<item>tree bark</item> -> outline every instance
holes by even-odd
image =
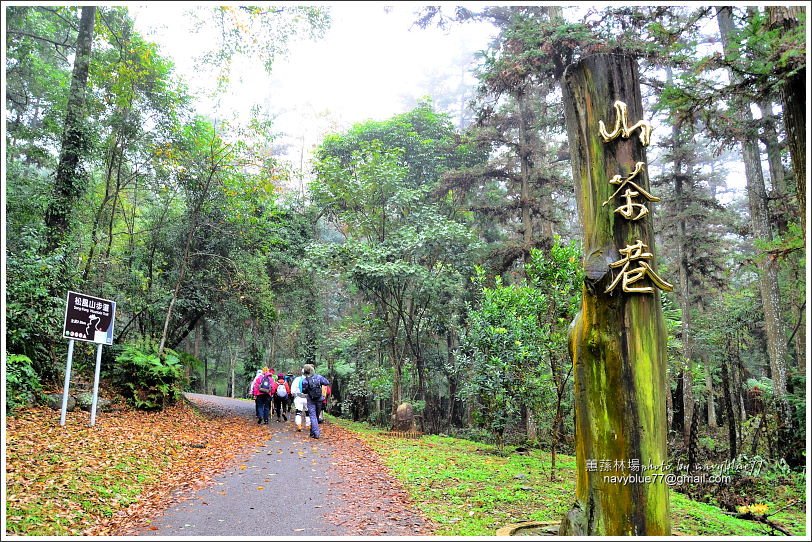
[[[45,219],[48,252],[52,252],[62,245],[70,230],[69,216],[76,201],[85,191],[83,176],[79,166],[80,161],[88,150],[89,140],[85,126],[86,120],[86,90],[93,39],[96,7],[92,6],[83,6],[81,12],[76,51],[68,100],[59,161],[57,166],[52,198],[46,211]]]
[[[204,363],[203,376],[203,385],[204,393],[208,393],[209,388],[208,385],[208,346],[207,351],[202,358]],[[201,327],[201,331],[204,336],[204,344],[207,343],[205,335],[207,335],[207,326],[205,320],[204,320]]]
[[[713,379],[709,360],[703,360],[703,362],[705,373],[705,378],[707,398],[708,420],[708,427],[712,429],[717,428],[717,421],[716,410],[714,400],[714,392]]]
[[[230,352],[229,365],[230,397],[235,399],[236,377],[236,371],[237,351],[236,349]]]
[[[527,261],[530,249],[533,239],[533,226],[531,216],[530,183],[531,168],[530,157],[532,152],[529,141],[528,134],[526,104],[527,98],[525,92],[521,91],[517,96],[519,143],[520,175],[521,181],[520,193],[521,197],[521,218],[523,233],[523,249],[525,262]]]
[[[689,446],[691,422],[694,415],[693,378],[692,379],[693,352],[691,307],[689,286],[690,282],[687,250],[686,197],[683,183],[687,181],[682,158],[682,132],[680,121],[675,121],[672,127],[672,143],[675,160],[673,165],[674,171],[674,195],[677,214],[678,245],[677,250],[678,256],[679,282],[678,299],[682,314],[682,333],[683,355],[685,367],[682,373],[683,384],[682,388],[683,410],[683,438],[685,446]],[[673,77],[669,66],[666,70],[669,83]]]
[[[611,126],[614,120],[613,103],[617,100],[627,103],[629,125],[643,118],[637,64],[628,56],[598,54],[567,67],[561,83],[579,216],[582,224],[586,274],[581,311],[572,324],[569,347],[574,366],[575,420],[577,477],[575,505],[562,521],[560,535],[669,535],[671,530],[668,486],[661,477],[652,477],[650,482],[613,483],[610,476],[642,474],[629,469],[609,473],[595,468],[594,462],[639,462],[649,475],[662,472],[667,460],[666,435],[666,334],[658,288],[649,293],[626,293],[619,288],[606,294],[617,272],[608,265],[621,259],[618,251],[640,239],[654,254],[654,237],[650,214],[641,220],[627,221],[612,211],[613,206],[602,206],[616,188],[607,181],[615,175],[629,175],[638,162],[646,163],[645,152],[637,133],[605,143],[598,134],[599,119]],[[635,181],[642,188],[648,190],[648,173],[644,168]]]
[[[761,140],[764,145],[767,154],[771,189],[775,197],[780,198],[786,194],[786,185],[784,171],[781,159],[781,147],[776,129],[776,120],[773,110],[772,104],[767,100],[762,100],[758,105],[760,111],[762,116],[762,128],[763,128]]]
[[[806,71],[805,67],[784,81],[781,91],[784,124],[794,173],[801,225],[801,229],[805,240],[806,236],[806,136]],[[771,28],[781,28],[786,31],[796,27],[799,23],[798,16],[804,13],[804,6],[771,6],[766,8]]]
[[[727,355],[722,358],[721,373],[723,391],[723,401],[726,419],[728,427],[729,455],[729,460],[733,460],[737,457],[738,445],[737,420],[734,411],[734,395],[731,390],[732,385],[729,373],[729,359]],[[728,352],[731,350],[728,344]]]

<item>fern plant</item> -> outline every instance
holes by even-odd
[[[183,366],[178,353],[170,349],[164,349],[163,357],[157,354],[157,345],[147,339],[135,343],[123,345],[117,358],[114,380],[130,404],[139,410],[160,410],[173,403],[181,396],[184,375]]]

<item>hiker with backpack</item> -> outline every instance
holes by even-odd
[[[281,422],[280,415],[286,421],[288,420],[287,416],[283,411],[288,399],[290,395],[290,388],[286,381],[283,373],[279,373],[277,376],[276,386],[273,395],[273,410],[278,422]]]
[[[330,382],[323,376],[315,373],[314,365],[310,364],[304,364],[303,371],[302,391],[307,397],[307,406],[310,423],[310,438],[320,439],[320,432],[317,408],[322,401],[322,386],[329,386]]]
[[[287,398],[285,411],[290,414],[292,405],[293,405],[292,384],[294,377],[292,372],[288,372],[285,376],[285,381],[287,382],[288,386],[292,393]]]
[[[256,398],[258,414],[258,424],[263,423],[267,425],[269,421],[271,398],[275,390],[275,382],[272,374],[266,366],[261,374],[255,381],[254,394]]]
[[[310,419],[306,416],[307,406],[307,396],[302,392],[303,372],[303,371],[291,382],[291,394],[295,411],[295,424],[298,432],[302,430],[303,417],[306,421],[306,427],[310,429]]]
[[[255,411],[258,422],[256,423],[261,423],[262,419],[262,416],[260,412],[260,402],[258,398],[258,393],[259,381],[262,377],[263,371],[262,369],[258,369],[256,374],[250,386],[249,390],[249,394],[252,395],[255,401]]]

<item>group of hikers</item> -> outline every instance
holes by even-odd
[[[267,425],[271,416],[275,416],[278,422],[287,421],[292,405],[295,410],[295,422],[297,431],[302,431],[303,423],[309,430],[310,438],[320,439],[319,422],[323,422],[323,414],[326,409],[328,398],[331,394],[330,382],[323,376],[316,373],[313,364],[305,364],[298,375],[294,377],[292,372],[286,373],[265,367],[257,371],[251,387],[251,392],[255,400],[257,423]]]

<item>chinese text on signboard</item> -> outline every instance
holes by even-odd
[[[63,331],[63,338],[78,340],[111,345],[113,340],[113,330],[116,306],[114,301],[102,299],[75,292],[68,292],[68,296]]]

